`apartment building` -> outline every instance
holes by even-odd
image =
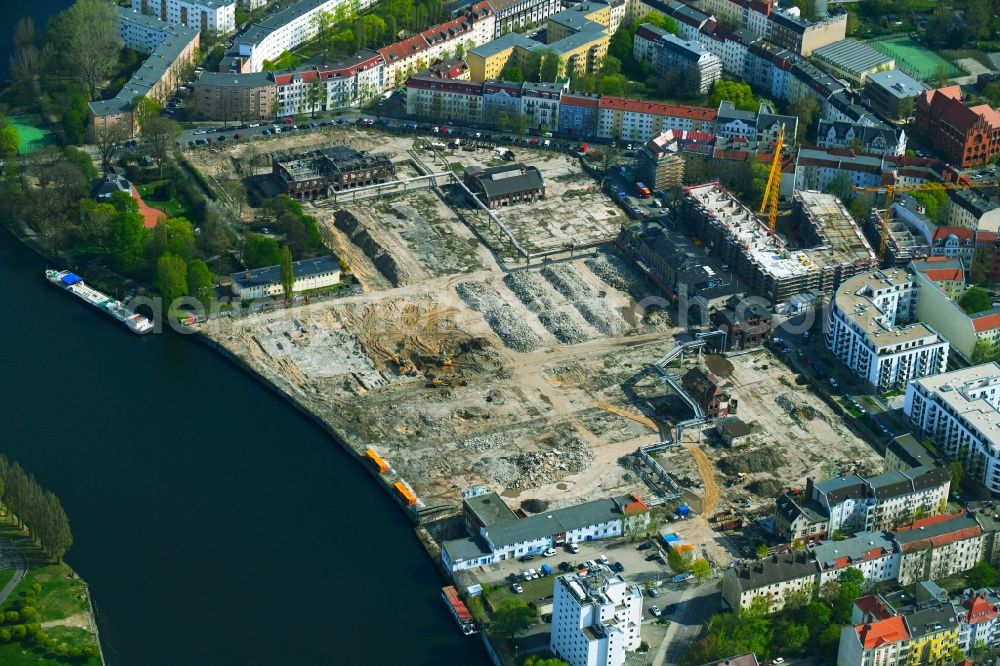
[[[669,130],[645,143],[638,153],[636,160],[636,168],[638,176],[643,183],[655,190],[668,190],[680,187],[683,183],[684,161],[678,153],[679,147],[673,132]]]
[[[713,109],[605,96],[601,96],[598,103],[595,135],[600,138],[638,142],[644,142],[668,130],[678,131],[712,132],[717,111]]]
[[[626,583],[625,579],[601,564],[592,569],[556,577],[554,587],[550,651],[571,666],[622,666],[626,659],[626,653],[636,650],[641,644],[640,631],[642,616],[642,594],[639,585]]]
[[[756,598],[761,597],[767,600],[769,614],[783,609],[787,596],[791,593],[807,592],[811,593],[818,584],[817,580],[819,573],[816,562],[807,552],[777,554],[747,563],[741,563],[727,569],[722,579],[722,604],[730,609],[749,608]]]
[[[558,0],[489,0],[490,7],[496,17],[493,39],[498,38],[506,34],[524,29],[530,23],[536,26],[542,25],[549,16],[562,10],[562,3]]]
[[[357,12],[363,11],[372,5],[373,0],[300,0],[250,26],[236,41],[236,54],[240,61],[238,69],[245,73],[262,71],[265,60],[275,62],[284,51],[292,49],[315,36],[317,31],[317,23],[315,18],[320,12],[335,13],[338,7],[344,5]]]
[[[984,531],[973,515],[960,512],[955,514],[944,514],[918,519],[907,525],[893,530],[891,535],[900,552],[899,570],[897,581],[901,587],[923,580],[936,580],[969,570],[983,558],[985,544]]]
[[[321,113],[361,105],[381,94],[383,90],[383,60],[378,52],[364,50],[337,63],[321,65],[307,65],[291,70],[276,71],[273,75],[276,90],[277,116],[292,116],[302,114]]]
[[[767,32],[763,37],[774,44],[791,50],[802,57],[810,57],[818,48],[846,39],[847,12],[840,11],[824,19],[813,22],[808,21],[785,11],[778,10],[770,12],[770,20]]]
[[[280,109],[277,103],[277,89],[272,74],[263,72],[244,74],[213,72],[204,72],[198,79],[193,92],[193,107],[196,117],[204,119],[249,122],[274,119]]]
[[[774,525],[775,534],[790,542],[799,539],[811,541],[826,537],[836,532],[847,533],[861,530],[873,532],[911,521],[916,515],[937,515],[946,504],[950,486],[950,474],[943,466],[936,465],[889,470],[882,474],[870,477],[848,475],[816,483],[810,477],[803,492],[786,492],[777,498]]]
[[[948,224],[954,226],[962,226],[978,230],[995,232],[1000,231],[1000,200],[987,194],[982,194],[980,190],[968,189],[964,190],[948,190],[949,201],[948,212]]]
[[[844,282],[836,292],[829,312],[826,336],[827,348],[853,373],[882,391],[904,387],[909,380],[945,372],[950,344],[931,327],[919,319],[917,308],[919,288],[910,272],[899,269],[885,269],[855,276]]]
[[[841,203],[831,195],[816,192],[798,191],[793,196],[794,219],[797,231],[804,240],[800,249],[791,249],[780,235],[771,235],[770,231],[754,212],[716,182],[684,188],[682,202],[682,217],[693,232],[741,276],[754,292],[776,305],[785,304],[793,295],[806,291],[829,294],[846,279],[875,264],[875,256],[860,230]]]
[[[776,114],[768,104],[761,104],[756,112],[736,109],[733,103],[728,101],[722,101],[717,111],[715,132],[717,136],[732,139],[742,139],[747,141],[768,142],[776,141],[780,129],[784,128],[786,137],[796,137],[799,117]]]
[[[172,25],[180,25],[193,28],[202,32],[215,32],[225,35],[236,30],[235,16],[236,0],[132,0],[132,8],[146,15],[153,16]]]
[[[132,106],[136,97],[149,97],[163,104],[182,83],[184,69],[193,63],[200,41],[200,33],[195,29],[177,25],[171,25],[151,16],[147,16],[136,10],[115,6],[119,36],[125,46],[147,54],[147,58],[117,94],[112,99],[91,101],[88,105],[90,126],[95,128],[99,126],[119,125],[132,137],[138,128],[132,113]]]
[[[970,107],[963,102],[960,85],[926,91],[916,98],[914,128],[944,159],[963,168],[990,162],[1000,153],[1000,113],[987,104]]]
[[[896,556],[896,546],[885,534],[866,532],[853,537],[837,541],[827,541],[811,546],[809,550],[816,562],[819,572],[819,585],[836,580],[848,567],[860,570],[864,576],[866,587],[876,583],[895,580],[898,576],[899,557]]]
[[[920,436],[930,438],[938,449],[950,458],[963,462],[966,477],[981,482],[990,493],[1000,493],[1000,364],[991,362],[912,381],[908,386],[904,406],[904,412]]]
[[[456,57],[493,40],[496,18],[488,2],[482,1],[460,10],[455,18],[377,50],[384,62],[383,83],[386,91],[402,84],[409,77],[423,71],[436,61]]]
[[[498,494],[477,490],[478,494],[467,494],[463,499],[463,514],[470,537],[441,543],[442,564],[450,571],[455,572],[493,562],[517,558],[526,554],[536,554],[554,546],[619,536],[634,528],[642,528],[649,525],[649,508],[638,496],[632,495],[601,499],[522,518],[513,512]]]
[[[633,54],[638,62],[649,62],[654,73],[662,75],[668,72],[680,72],[684,74],[680,82],[682,89],[703,94],[708,92],[713,84],[721,78],[723,64],[720,57],[710,52],[698,41],[681,39],[666,31],[651,24],[642,24],[635,33]]]
[[[876,155],[892,155],[901,156],[905,154],[906,146],[906,137],[905,130],[884,124],[875,125],[820,119],[818,123],[817,144],[820,148],[830,148],[849,149]]]

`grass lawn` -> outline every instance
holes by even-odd
[[[136,186],[139,193],[146,202],[152,207],[162,211],[169,217],[183,217],[185,212],[182,204],[175,198],[164,201],[157,200],[152,197],[154,190],[160,185],[167,182],[166,180],[161,180]]]
[[[13,577],[14,573],[14,569],[10,568],[5,569],[0,569],[0,589],[10,581]]]

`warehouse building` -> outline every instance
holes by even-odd
[[[465,167],[463,181],[481,203],[489,208],[498,208],[502,206],[532,202],[538,198],[545,198],[545,188],[543,178],[537,167],[518,164],[486,168],[475,166]]]
[[[858,87],[862,86],[870,75],[880,72],[895,69],[895,60],[867,45],[852,39],[844,39],[821,47],[815,50],[812,55],[815,61],[835,76],[845,80]]]
[[[284,293],[281,277],[281,266],[270,266],[231,274],[232,292],[239,298],[244,300],[280,296]],[[333,286],[340,282],[341,270],[339,261],[335,256],[327,256],[301,260],[291,263],[294,277],[293,292],[301,292]]]
[[[396,168],[387,155],[358,151],[346,146],[335,146],[308,153],[275,157],[272,162],[272,173],[283,193],[300,200],[312,199],[327,196],[332,192],[385,183],[393,178]]]

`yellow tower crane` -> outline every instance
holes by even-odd
[[[883,260],[888,242],[892,203],[896,192],[928,191],[933,190],[956,190],[976,188],[990,188],[997,187],[995,183],[964,183],[942,182],[929,182],[920,184],[908,185],[889,184],[877,187],[870,187],[852,186],[852,190],[861,192],[885,194],[885,209],[881,211],[881,222],[879,252],[879,259]]]
[[[767,209],[770,236],[774,237],[776,229],[777,206],[780,193],[782,156],[785,132],[785,128],[783,124],[779,131],[764,193],[759,212],[763,215]]]

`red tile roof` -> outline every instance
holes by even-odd
[[[416,53],[423,51],[429,48],[427,41],[421,33],[389,45],[378,50],[387,64],[396,62]]]
[[[599,103],[600,109],[606,109],[640,113],[648,113],[661,116],[682,117],[697,120],[714,121],[717,116],[717,110],[709,108],[654,102],[625,98],[602,96]]]
[[[876,620],[883,620],[893,616],[878,596],[872,595],[857,599],[854,604],[866,617],[870,617]]]
[[[966,132],[970,131],[982,120],[995,128],[1000,127],[1000,114],[987,105],[982,105],[970,108],[961,100],[961,91],[959,85],[951,87],[924,92],[924,100],[928,103],[930,116],[939,118],[949,125],[961,131]]]
[[[581,107],[597,108],[599,105],[599,98],[590,96],[562,95],[560,102],[561,105],[565,105]]]
[[[864,650],[875,649],[894,642],[909,639],[909,635],[902,617],[896,616],[855,627],[860,641]]]
[[[1000,314],[992,314],[973,318],[972,319],[974,330],[978,333],[993,330],[1000,328]]]
[[[971,624],[992,620],[998,616],[998,611],[997,607],[989,603],[984,596],[977,594],[964,601],[962,605],[968,609],[966,616],[966,621]]]
[[[934,282],[943,281],[964,281],[964,274],[962,270],[958,268],[946,268],[942,269],[934,268],[929,269],[924,269],[920,271],[930,280]]]

